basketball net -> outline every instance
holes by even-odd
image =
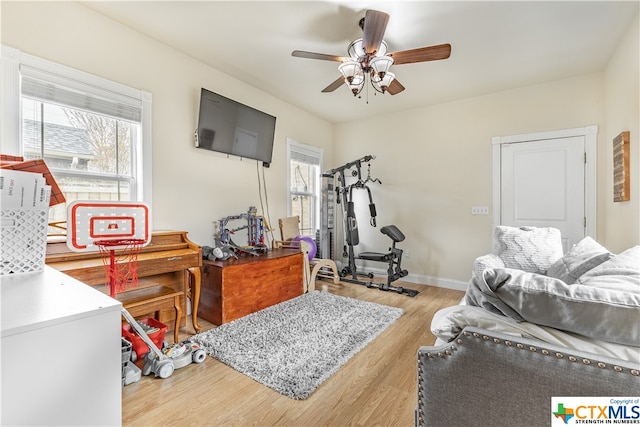
[[[128,287],[135,287],[138,283],[138,264],[137,259],[142,247],[145,242],[143,239],[120,239],[118,240],[103,240],[95,241],[93,244],[99,248],[105,268],[106,273],[105,284],[109,286],[110,296],[114,298],[117,294],[122,292]]]

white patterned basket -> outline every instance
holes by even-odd
[[[42,271],[44,269],[46,252],[48,217],[48,209],[20,210],[2,209],[0,216],[1,235],[0,246],[0,275],[17,274]]]

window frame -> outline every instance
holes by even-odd
[[[134,170],[136,186],[134,193],[136,201],[143,201],[151,207],[152,199],[152,172],[151,133],[152,123],[151,119],[152,103],[152,93],[137,89],[60,64],[24,53],[17,49],[2,45],[2,53],[0,63],[2,78],[0,82],[0,91],[2,95],[0,102],[0,153],[23,157],[22,119],[21,67],[26,67],[31,70],[36,70],[53,77],[58,76],[69,82],[77,82],[79,86],[90,87],[98,92],[103,96],[111,96],[116,99],[137,103],[137,108],[141,109],[140,127],[141,137],[136,149]],[[100,174],[90,174],[98,179]]]
[[[321,188],[323,157],[323,149],[321,148],[300,143],[293,139],[287,137],[287,216],[292,216],[292,196],[296,194],[312,196],[313,200],[313,224],[314,232],[312,237],[315,237],[315,231],[319,230],[321,225],[320,216]],[[312,191],[300,192],[292,191],[291,184],[292,173],[291,164],[292,159],[296,153],[301,154],[306,157],[317,159],[318,173],[315,180],[315,187]]]

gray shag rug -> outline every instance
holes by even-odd
[[[404,313],[402,309],[335,295],[327,292],[313,291],[196,335],[191,339],[203,346],[208,354],[240,372],[284,395],[296,399],[306,399],[316,388],[333,374],[353,356],[366,346]]]

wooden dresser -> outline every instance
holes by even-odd
[[[217,325],[223,324],[281,302],[297,297],[303,293],[303,255],[299,250],[283,249],[272,249],[267,254],[237,259],[232,258],[225,261],[203,261],[203,268],[201,298],[198,312],[198,316]]]
[[[200,331],[196,316],[200,298],[200,290],[202,258],[202,251],[200,246],[190,241],[185,231],[157,231],[152,233],[151,243],[142,249],[138,257],[138,285],[130,288],[115,296],[134,317],[154,317],[161,322],[174,327],[174,340],[178,341],[179,326],[186,325],[186,305],[187,297],[191,298],[191,308],[193,325],[196,332]],[[105,283],[106,272],[103,260],[99,252],[83,253],[74,252],[68,249],[65,241],[47,243],[46,264],[109,295],[109,290]]]

